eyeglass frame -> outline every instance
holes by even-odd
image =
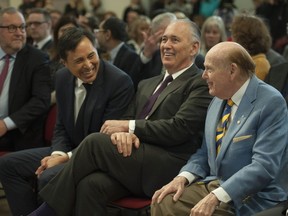
[[[20,29],[21,32],[25,32],[27,27],[25,24],[21,24],[20,26],[12,25],[0,26],[0,28],[5,28],[7,29],[9,33],[14,33],[18,30],[16,29]]]
[[[104,29],[94,29],[93,31],[95,34],[101,32],[106,32],[108,30]]]
[[[33,24],[33,26],[38,27],[44,23],[49,23],[46,21],[34,21],[32,22],[27,22],[26,24],[27,28],[30,28]]]

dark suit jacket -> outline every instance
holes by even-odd
[[[100,65],[96,80],[94,82],[87,102],[88,110],[84,118],[85,126],[84,124],[85,136],[93,132],[98,132],[105,120],[114,119],[118,119],[123,114],[134,95],[134,88],[131,79],[125,73],[114,66],[104,61],[100,61]],[[79,143],[77,143],[73,140],[74,124],[74,98],[75,78],[67,68],[63,68],[56,73],[56,84],[58,115],[52,143],[52,151],[62,151],[67,152],[77,147]]]
[[[161,59],[160,49],[157,51],[156,51],[149,62],[145,64],[143,64],[139,56],[136,63],[137,64],[133,67],[135,68],[132,74],[130,75],[132,78],[135,87],[136,86],[137,87],[140,81],[144,79],[150,78],[161,74],[162,69],[163,65]],[[203,69],[204,69],[204,58],[202,55],[198,54],[196,57],[195,62],[198,68]]]
[[[135,69],[136,65],[136,61],[138,58],[138,54],[133,50],[125,44],[123,44],[121,48],[119,50],[113,63],[114,65],[122,70],[131,76],[131,75]]]
[[[152,94],[156,87],[163,80],[163,74],[140,82],[138,88],[134,101],[123,118],[130,119],[136,119],[136,124],[135,133],[139,138],[141,143],[145,143],[145,147],[143,170],[143,188],[145,193],[149,196],[153,194],[155,190],[161,187],[175,177],[180,169],[186,162],[190,155],[195,152],[197,148],[201,145],[207,108],[211,100],[206,82],[201,77],[202,71],[194,65],[178,77],[166,87],[157,100],[152,109],[149,115],[148,120],[138,119],[137,118],[148,98]],[[155,148],[155,146],[163,152],[163,150],[174,157],[174,161],[167,161],[167,155],[163,153],[156,156],[151,154],[150,148]]]
[[[285,99],[288,106],[288,62],[284,62],[279,64],[271,66],[270,70],[268,74],[265,79],[265,82],[271,85],[279,91],[280,91]]]
[[[0,138],[0,149],[2,144],[6,145],[10,143],[11,151],[35,147],[39,147],[44,144],[43,135],[43,126],[46,114],[49,108],[50,104],[50,69],[48,64],[49,60],[48,56],[39,50],[29,45],[25,45],[23,49],[18,52],[15,61],[10,83],[9,94],[9,116],[14,122],[18,128],[7,132],[4,136]]]
[[[52,39],[48,41],[47,41],[41,49],[43,51],[47,53],[51,48],[53,45],[53,40]]]

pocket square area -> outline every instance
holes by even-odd
[[[253,136],[251,135],[244,135],[246,136],[242,136],[233,138],[233,142],[238,142],[249,138]]]

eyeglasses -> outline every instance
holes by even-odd
[[[21,26],[10,25],[6,26],[0,26],[0,28],[7,28],[9,33],[13,33],[17,31],[17,29],[20,29],[21,32],[25,32],[26,28],[27,27],[23,24],[19,25]]]
[[[27,27],[31,27],[32,25],[36,27],[37,27],[44,23],[47,23],[47,21],[41,21],[43,22],[39,21],[35,21],[33,22],[27,22]]]
[[[103,32],[107,31],[104,29],[94,29],[94,31],[93,29],[94,33]]]

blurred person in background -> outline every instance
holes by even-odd
[[[263,81],[269,72],[271,66],[265,54],[269,51],[272,42],[270,34],[268,29],[266,25],[261,18],[253,15],[245,14],[240,14],[235,16],[232,23],[231,28],[231,32],[232,40],[238,43],[244,47],[248,51],[252,58],[256,66],[255,71],[256,76]]]
[[[206,54],[210,49],[212,47],[218,43],[221,42],[226,41],[227,39],[226,31],[224,23],[221,17],[217,16],[212,16],[208,18],[207,18],[203,24],[201,30],[201,43],[200,52],[204,57]]]

